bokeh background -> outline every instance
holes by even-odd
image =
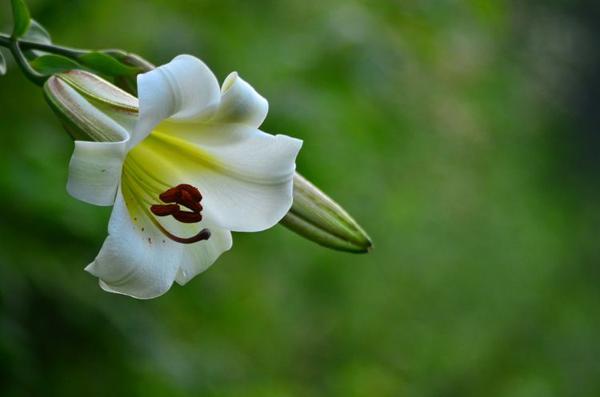
[[[263,129],[305,139],[298,168],[351,212],[371,235],[376,245],[373,253],[361,256],[328,251],[278,227],[260,234],[236,234],[234,248],[203,275],[155,300],[139,301],[103,292],[82,268],[94,258],[105,236],[110,209],[90,206],[70,198],[65,191],[66,172],[72,146],[40,94],[13,66],[0,84],[0,396],[17,396],[502,396],[535,397],[600,395],[600,242],[599,14],[592,1],[380,0],[203,0],[64,0],[28,0],[33,16],[48,28],[57,43],[88,48],[124,47],[161,65],[182,52],[201,56],[221,79],[235,69],[270,100],[271,110]],[[10,30],[9,1],[0,2],[0,25]]]

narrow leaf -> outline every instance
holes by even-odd
[[[31,19],[29,27],[26,33],[24,34],[23,39],[28,41],[45,44],[50,44],[52,43],[50,34],[42,25],[33,19]]]
[[[75,69],[81,69],[80,65],[74,61],[70,59],[59,55],[49,54],[47,55],[43,55],[35,59],[30,63],[33,68],[40,73],[46,76]]]
[[[147,60],[138,55],[133,53],[129,53],[122,50],[104,50],[103,53],[109,55],[113,57],[124,64],[128,66],[139,68],[139,72],[147,72],[154,69],[156,67]]]
[[[81,56],[77,59],[84,65],[95,71],[110,77],[133,75],[138,73],[139,69],[135,67],[127,66],[113,57],[104,53],[94,51]]]
[[[139,73],[147,72],[154,69],[155,66],[143,58],[136,54],[125,52],[121,50],[107,50],[103,52],[112,56],[124,64],[128,66],[137,68]],[[137,74],[138,73],[124,76],[119,76],[115,78],[114,82],[117,86],[131,94],[137,97]]]
[[[48,32],[43,26],[33,19],[31,19],[31,23],[29,28],[26,34],[21,38],[24,40],[37,43],[44,44],[52,44],[51,36]],[[26,56],[33,55],[29,58],[36,58],[48,53],[44,51],[31,49],[25,52]]]
[[[0,76],[2,76],[6,74],[6,61],[1,51],[0,54]]]
[[[16,38],[22,37],[27,31],[29,27],[30,23],[30,14],[26,4],[25,4],[24,0],[11,0],[13,15],[13,23],[14,23],[12,36]]]

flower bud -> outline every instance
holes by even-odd
[[[136,121],[138,110],[138,100],[133,96],[95,75],[81,70],[73,70],[51,76],[45,83],[44,88],[45,97],[52,108],[62,121],[65,128],[75,140],[96,141],[120,141],[128,137]]]
[[[348,213],[340,206],[315,186],[299,174],[297,172],[294,177],[294,189],[293,204],[289,213],[284,217],[280,223],[300,235],[323,246],[342,251],[361,253],[369,252],[372,247],[372,243],[368,235]]]

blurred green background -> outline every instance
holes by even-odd
[[[0,396],[17,396],[505,396],[600,396],[600,263],[600,199],[599,18],[593,1],[311,0],[274,1],[192,0],[28,0],[33,16],[47,27],[57,43],[87,48],[123,47],[160,64],[183,52],[204,58],[221,80],[235,69],[270,100],[271,108],[264,130],[294,135],[305,141],[298,169],[348,209],[370,233],[376,245],[372,254],[359,256],[328,251],[278,227],[260,234],[236,234],[233,250],[184,288],[176,286],[162,297],[148,302],[105,293],[83,269],[95,256],[105,236],[110,209],[90,206],[69,198],[64,187],[72,145],[37,90],[12,65],[0,88]],[[10,30],[9,1],[0,2],[0,25]]]

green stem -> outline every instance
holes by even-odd
[[[27,78],[35,84],[41,86],[43,85],[47,78],[47,77],[35,71],[31,66],[23,53],[24,50],[39,50],[72,58],[77,58],[82,55],[89,53],[89,51],[85,50],[75,49],[51,44],[39,43],[26,40],[14,39],[10,36],[6,34],[0,33],[0,46],[9,48],[15,60]]]
[[[17,63],[27,78],[33,83],[42,87],[47,79],[47,77],[37,72],[33,69],[24,55],[20,47],[20,43],[15,40],[10,40],[9,47],[14,58]]]
[[[0,46],[7,47],[7,49],[10,45],[10,36],[0,33]]]
[[[24,40],[19,39],[18,41],[21,49],[24,50],[34,49],[61,55],[72,58],[76,58],[82,55],[89,53],[90,51],[87,50],[77,49],[50,44],[40,43]],[[0,33],[0,45],[5,47],[10,48],[11,38],[10,36],[2,33]]]

